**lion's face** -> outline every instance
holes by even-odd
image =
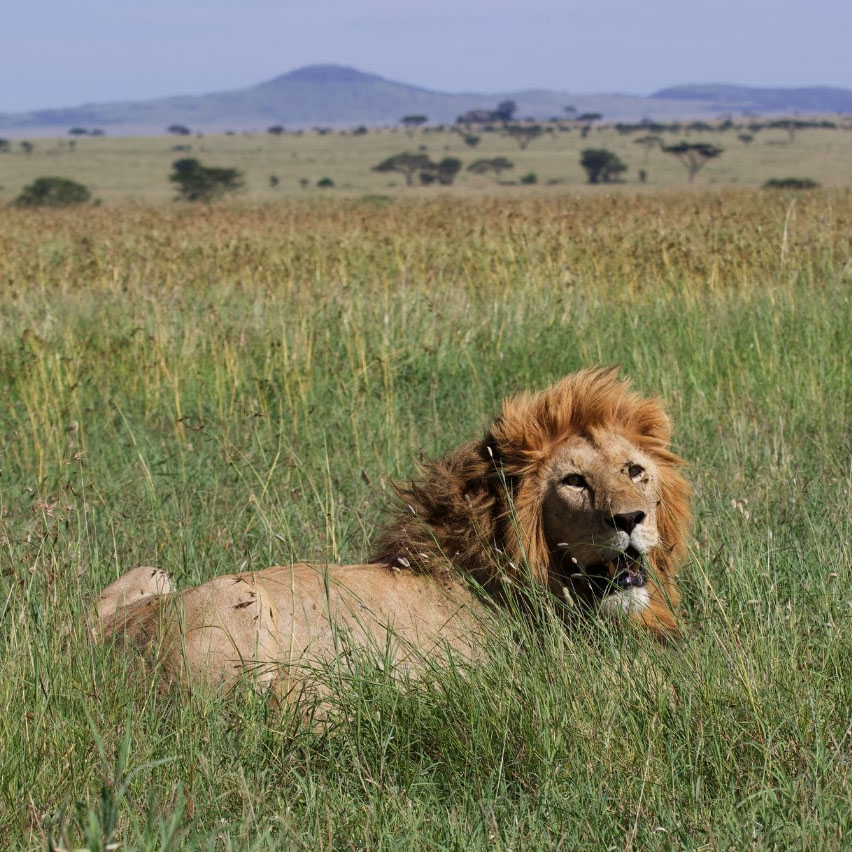
[[[656,513],[660,502],[660,473],[653,459],[618,431],[600,430],[585,436],[571,438],[559,448],[544,470],[542,504],[544,532],[549,550],[556,554],[562,581],[586,599],[599,600],[605,611],[635,615],[650,606],[651,594],[645,562],[652,550],[660,544]]]

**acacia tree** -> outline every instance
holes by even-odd
[[[523,150],[543,133],[543,128],[539,125],[511,124],[507,124],[504,129],[504,133],[517,142],[521,150]]]
[[[425,115],[413,114],[415,115],[405,115],[400,121],[410,136],[412,136],[415,129],[428,121],[428,117]]]
[[[818,125],[812,122],[797,119],[786,118],[773,121],[767,124],[768,128],[785,130],[788,134],[790,143],[792,144],[797,130],[804,129]]]
[[[511,121],[517,109],[516,103],[512,100],[506,100],[499,103],[496,109],[492,111],[492,114],[495,119],[507,122]]]
[[[198,160],[193,158],[184,158],[174,162],[172,166],[173,170],[168,179],[178,186],[178,199],[183,200],[208,202],[228,193],[235,192],[243,186],[241,171],[232,168],[210,167],[202,166]]]
[[[662,139],[659,135],[653,134],[646,134],[632,141],[636,144],[641,145],[644,149],[644,161],[647,162],[650,151],[655,147],[662,145]]]
[[[581,137],[585,139],[588,135],[594,122],[599,121],[603,118],[602,113],[592,112],[588,112],[576,116],[575,120],[582,124],[581,131]]]
[[[494,158],[485,158],[477,160],[470,164],[467,170],[475,174],[485,174],[488,172],[494,172],[496,181],[500,181],[501,172],[514,168],[514,163],[504,157],[496,157]]]
[[[426,154],[402,153],[388,158],[371,169],[379,173],[396,172],[403,174],[408,186],[412,186],[414,177],[418,172],[427,171],[434,165]]]
[[[614,153],[606,149],[584,149],[581,154],[580,164],[587,173],[588,182],[592,184],[614,182],[618,174],[627,170],[626,164]]]
[[[683,141],[675,145],[669,146],[662,146],[662,151],[678,158],[687,170],[689,183],[693,182],[695,176],[708,161],[721,155],[724,149],[708,143],[688,143]]]

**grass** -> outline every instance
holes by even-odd
[[[823,190],[798,197],[740,189],[721,192],[483,199],[440,197],[381,203],[342,199],[203,207],[123,205],[74,211],[0,210],[0,392],[3,398],[0,467],[0,842],[8,848],[39,848],[46,843],[133,848],[846,848],[850,837],[852,534],[852,378],[849,365],[852,192]],[[389,496],[389,480],[413,474],[416,458],[440,453],[481,432],[503,396],[593,363],[620,363],[641,389],[666,398],[695,491],[694,545],[683,578],[690,636],[672,649],[599,625],[514,640],[497,636],[490,663],[399,686],[365,660],[339,677],[336,725],[316,732],[248,690],[235,696],[159,695],[155,685],[130,676],[126,661],[90,643],[88,607],[100,588],[132,565],[158,563],[183,587],[225,571],[303,558],[357,561],[367,553]]]
[[[245,173],[244,200],[252,202],[291,198],[380,196],[432,198],[447,191],[460,196],[480,195],[518,197],[563,195],[567,189],[585,195],[637,189],[640,169],[647,173],[646,191],[683,188],[687,183],[687,172],[675,157],[635,144],[642,132],[624,135],[605,124],[582,139],[578,130],[543,135],[522,152],[513,140],[497,132],[479,132],[480,142],[475,149],[465,144],[460,133],[419,130],[410,135],[400,129],[380,129],[361,135],[341,133],[271,136],[265,133],[193,137],[37,139],[29,155],[12,139],[9,153],[0,153],[0,201],[10,201],[35,178],[55,175],[83,182],[105,205],[128,201],[165,202],[174,198],[174,186],[167,181],[172,162],[183,157],[195,157],[205,166],[236,167]],[[837,129],[798,130],[791,141],[786,130],[762,129],[747,146],[737,138],[738,130],[707,133],[663,133],[663,143],[708,142],[723,148],[725,153],[708,163],[695,179],[696,186],[760,186],[767,180],[796,176],[813,179],[826,186],[847,186],[852,169],[849,122],[839,119]],[[434,162],[450,156],[462,160],[463,169],[452,187],[406,187],[403,175],[372,172],[373,167],[388,157],[406,151],[426,153]],[[582,149],[605,148],[614,151],[628,166],[624,185],[588,186],[586,174],[579,164]],[[475,176],[466,170],[477,158],[507,157],[515,166],[500,178],[506,185],[498,185],[492,176]],[[517,186],[523,175],[536,174],[536,186]],[[326,177],[334,181],[334,188],[319,188],[316,183]],[[269,184],[271,175],[280,181],[274,187]]]

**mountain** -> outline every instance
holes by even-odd
[[[319,126],[343,127],[396,124],[404,114],[424,114],[434,123],[452,123],[460,114],[473,109],[494,109],[501,100],[515,100],[519,116],[540,119],[565,115],[564,108],[569,105],[581,112],[599,112],[609,121],[670,120],[677,118],[706,117],[731,112],[825,112],[852,111],[852,91],[840,89],[756,89],[732,86],[679,86],[662,90],[649,97],[618,94],[580,94],[543,90],[525,90],[493,94],[437,92],[338,65],[315,65],[301,68],[248,88],[196,96],[186,95],[153,100],[84,105],[76,107],[0,114],[0,133],[16,136],[65,134],[70,127],[101,128],[114,135],[161,134],[172,124],[182,124],[194,131],[263,130],[276,123],[291,128]]]
[[[701,101],[712,103],[713,109],[722,112],[745,111],[759,113],[781,113],[834,114],[852,112],[852,90],[828,87],[783,88],[758,88],[720,84],[692,84],[665,88],[651,95],[653,99],[696,102]]]

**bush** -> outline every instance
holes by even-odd
[[[530,185],[537,183],[537,173],[531,172],[524,175],[520,178],[520,183]]]
[[[228,168],[205,167],[195,158],[185,158],[173,162],[173,170],[168,179],[178,186],[178,199],[209,202],[225,194],[236,191],[243,186],[242,176],[238,169]]]
[[[85,203],[90,200],[91,194],[88,188],[77,182],[69,179],[58,177],[42,177],[25,187],[15,201],[16,205],[22,207],[33,207],[44,206],[61,207]]]
[[[809,178],[787,177],[785,178],[774,178],[766,181],[763,185],[763,189],[780,189],[805,190],[819,188],[819,183]]]
[[[323,177],[317,181],[317,188],[329,188],[334,187],[334,182],[331,178],[327,177]]]
[[[619,173],[626,171],[627,167],[615,153],[605,149],[583,149],[581,157],[581,165],[587,173],[589,183],[605,183],[614,182]]]

